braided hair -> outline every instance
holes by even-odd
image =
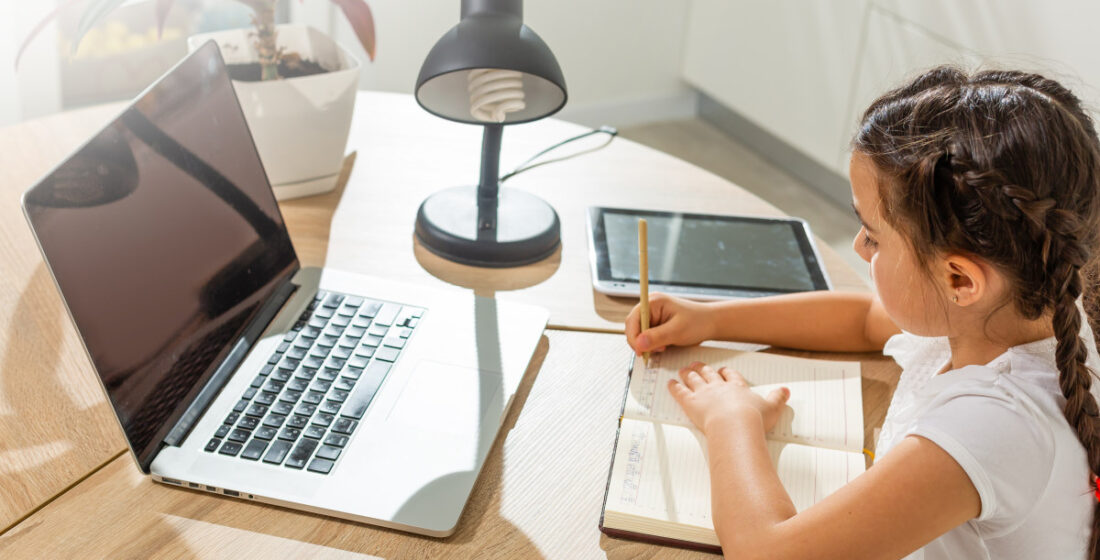
[[[1076,302],[1083,291],[1086,314],[1095,336],[1100,335],[1100,289],[1100,259],[1096,258],[1100,229],[1100,144],[1094,126],[1077,97],[1058,83],[1038,75],[1012,71],[983,71],[971,75],[952,67],[938,67],[878,99],[866,110],[852,148],[868,156],[884,178],[879,187],[884,219],[906,235],[922,265],[927,265],[927,256],[954,253],[970,254],[989,262],[1008,278],[1017,312],[1031,321],[1050,313],[1057,342],[1055,354],[1061,392],[1066,400],[1064,414],[1085,449],[1091,473],[1100,473],[1100,413],[1090,390],[1093,374],[1086,366],[1087,348],[1079,335],[1081,324]],[[1100,502],[1094,510],[1088,558],[1100,559]]]

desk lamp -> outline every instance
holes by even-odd
[[[513,189],[500,190],[499,159],[503,126],[533,121],[553,114],[564,106],[567,96],[563,75],[554,55],[540,37],[522,22],[522,0],[461,0],[461,21],[441,38],[430,51],[420,71],[415,88],[415,100],[428,112],[449,120],[484,126],[479,185],[452,187],[433,194],[421,204],[416,219],[415,236],[429,251],[455,262],[486,267],[510,267],[532,263],[552,255],[560,244],[560,222],[554,209],[539,197]]]

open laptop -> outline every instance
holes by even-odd
[[[537,307],[478,298],[459,290],[438,292],[335,270],[301,268],[217,47],[211,41],[178,64],[87,143],[23,195],[23,210],[141,470],[159,482],[435,536],[451,535],[547,323],[549,313]],[[386,275],[386,262],[377,263],[377,275]]]

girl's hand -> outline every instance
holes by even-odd
[[[689,346],[713,338],[714,326],[713,311],[707,304],[690,301],[654,292],[650,297],[650,329],[641,333],[640,304],[635,306],[626,319],[625,329],[628,343],[638,356],[645,352],[659,352],[665,350],[668,345]]]
[[[758,414],[766,431],[774,427],[789,397],[789,390],[785,387],[774,390],[765,399],[751,391],[745,379],[737,372],[725,367],[715,370],[699,361],[679,371],[681,380],[672,379],[669,383],[669,391],[696,427],[705,433],[715,426],[745,418],[746,414]]]

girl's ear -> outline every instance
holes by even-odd
[[[972,305],[988,297],[991,289],[996,282],[995,273],[987,264],[979,260],[963,255],[956,254],[947,256],[942,262],[944,286],[944,290],[950,302],[964,307]]]

